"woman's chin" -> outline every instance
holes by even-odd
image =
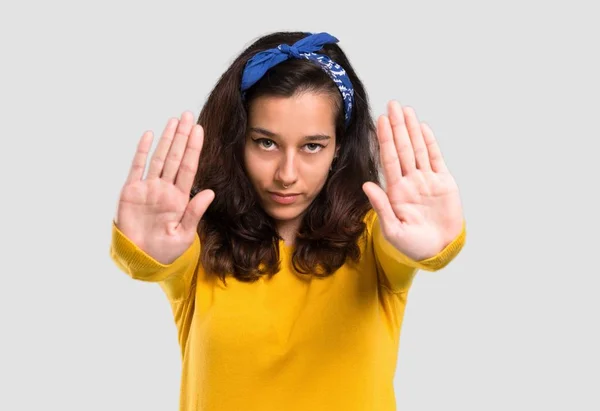
[[[305,208],[294,206],[290,206],[272,205],[265,208],[265,211],[274,219],[278,221],[286,221],[293,220],[297,219],[301,215]]]

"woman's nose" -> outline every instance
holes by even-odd
[[[285,186],[289,186],[295,182],[298,178],[296,165],[295,162],[295,157],[292,155],[284,155],[281,160],[278,170],[277,175],[277,180],[281,182]]]

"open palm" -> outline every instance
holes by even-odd
[[[385,190],[371,182],[364,183],[363,188],[378,216],[383,235],[396,249],[414,260],[423,260],[434,256],[459,235],[464,224],[461,202],[457,185],[447,168],[432,131],[425,123],[420,123],[413,109],[409,107],[401,107],[397,101],[389,101],[388,106],[388,116],[380,116],[377,125],[377,134],[380,147],[381,159],[386,185]]]
[[[121,191],[115,221],[118,228],[136,245],[160,263],[169,264],[186,251],[193,242],[195,237],[198,223],[214,197],[213,190],[204,190],[196,195],[190,201],[190,194],[198,164],[203,142],[203,130],[201,126],[193,123],[193,115],[189,112],[183,112],[181,119],[170,119],[152,157],[147,176],[143,176],[146,166],[146,162],[152,141],[152,132],[146,132],[140,139],[127,180]]]

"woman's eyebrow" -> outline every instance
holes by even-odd
[[[280,138],[282,137],[275,133],[260,127],[250,127],[249,130],[263,135],[270,138]],[[309,135],[304,137],[304,140],[309,141],[322,141],[331,139],[331,136],[324,134],[315,134]]]

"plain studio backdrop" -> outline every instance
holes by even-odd
[[[155,131],[154,148],[167,119],[189,109],[197,116],[211,88],[236,55],[260,35],[279,30],[325,31],[337,37],[367,89],[375,118],[383,113],[390,98],[415,108],[420,120],[430,123],[461,192],[468,229],[466,246],[454,262],[438,273],[419,272],[408,297],[395,380],[398,410],[599,410],[600,374],[598,232],[599,71],[598,55],[600,31],[591,1],[535,2],[418,1],[352,2],[303,1],[292,4],[270,1],[208,3],[199,1],[3,2],[0,8],[1,60],[1,154],[2,201],[0,312],[0,410],[176,410],[179,397],[180,355],[169,305],[158,285],[134,281],[118,270],[109,257],[111,220],[137,144],[144,130]]]

